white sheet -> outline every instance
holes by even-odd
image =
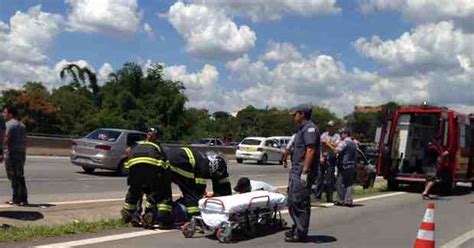
[[[243,212],[248,209],[264,208],[269,207],[273,208],[276,206],[280,209],[287,206],[287,200],[286,196],[282,194],[264,191],[255,191],[252,192],[221,197],[217,197],[208,199],[201,199],[199,202],[199,206],[203,220],[209,227],[218,227],[222,222],[230,220],[229,219],[230,214]]]

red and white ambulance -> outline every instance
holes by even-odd
[[[465,115],[449,109],[424,105],[426,106],[419,106],[403,107],[396,111],[387,114],[381,131],[377,169],[378,174],[384,176],[388,183],[389,190],[396,190],[400,182],[425,182],[424,167],[429,166],[427,156],[427,149],[430,141],[437,139],[440,145],[449,152],[444,165],[437,168],[437,179],[446,193],[450,194],[457,182],[470,182],[474,185],[474,141],[474,115]]]

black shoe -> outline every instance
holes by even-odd
[[[291,237],[287,237],[285,238],[285,242],[294,243],[302,243],[306,242],[306,238],[301,237],[297,236],[293,236]]]
[[[344,206],[351,208],[355,206],[352,204],[345,204]]]
[[[333,203],[335,204],[333,205],[338,206],[345,206],[345,204],[341,202],[337,201]]]
[[[291,229],[285,232],[285,237],[293,237],[295,235],[295,231],[296,227],[295,225],[292,225]]]
[[[294,231],[292,230],[288,230],[290,231],[286,231],[285,234],[285,238],[289,238],[294,236]]]
[[[132,220],[132,213],[124,209],[122,209],[121,212],[122,221],[125,223],[130,223]]]
[[[132,218],[131,222],[129,223],[133,226],[131,227],[142,227],[143,225],[142,221],[140,217],[136,215],[135,214]]]
[[[154,223],[154,214],[152,212],[148,212],[143,215],[143,226],[149,228],[153,227]]]

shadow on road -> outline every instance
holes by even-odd
[[[1,211],[0,213],[0,217],[5,218],[20,220],[25,221],[34,221],[39,220],[44,218],[44,215],[38,212],[32,211]]]
[[[316,235],[311,235],[307,237],[307,242],[305,243],[314,243],[318,244],[327,243],[332,243],[337,241],[337,238],[333,237],[334,236]]]

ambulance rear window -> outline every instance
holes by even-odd
[[[247,139],[243,140],[241,144],[244,145],[259,145],[261,144],[261,140],[253,139]]]

